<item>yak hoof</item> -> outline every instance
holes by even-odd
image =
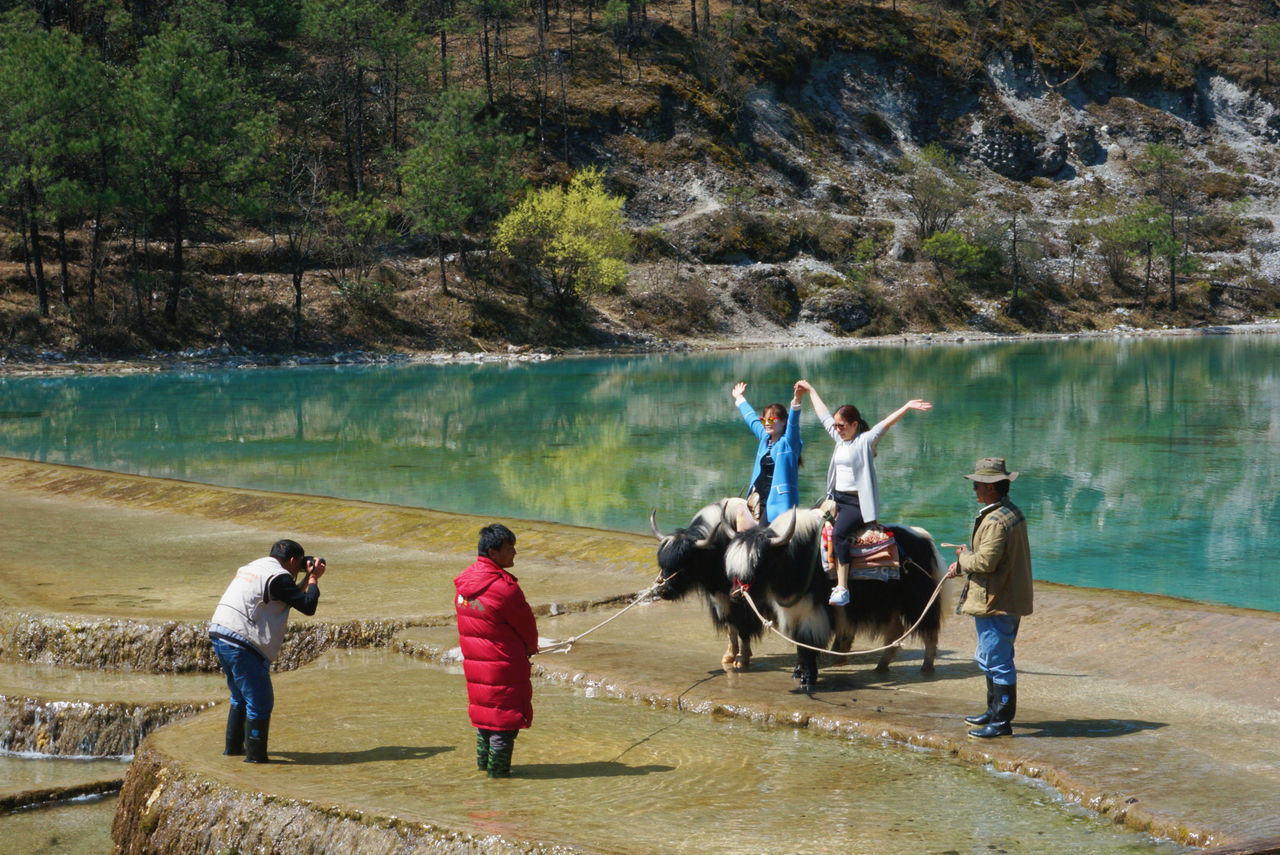
[[[736,657],[731,653],[727,653],[722,656],[722,667],[726,670],[736,670]]]
[[[887,675],[890,671],[889,664],[884,662],[879,662],[874,669],[875,673],[883,675]]]
[[[750,664],[750,659],[747,657],[739,657],[735,660],[734,667],[736,671],[745,671],[749,670]]]
[[[921,670],[922,673],[930,674],[935,671],[934,664],[931,660],[927,660],[922,663]]]

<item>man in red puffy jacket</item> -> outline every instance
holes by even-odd
[[[515,536],[505,525],[491,524],[480,530],[477,561],[455,578],[457,622],[468,690],[470,719],[477,730],[477,767],[492,777],[509,777],[513,747],[519,729],[530,727],[533,715],[529,656],[539,651],[536,621],[515,576],[508,572],[516,557]]]

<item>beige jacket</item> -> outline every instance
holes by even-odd
[[[972,539],[972,551],[959,554],[957,561],[966,582],[957,607],[957,613],[975,616],[1007,615],[1022,616],[1033,614],[1033,588],[1030,553],[1026,521],[1021,511],[1006,497],[984,508],[976,518]]]

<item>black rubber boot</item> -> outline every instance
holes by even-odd
[[[993,708],[992,719],[989,723],[980,728],[968,731],[970,738],[985,739],[1012,735],[1011,724],[1016,714],[1016,685],[1003,686],[996,684],[995,689],[995,704]]]
[[[488,771],[490,760],[490,751],[489,738],[487,733],[477,733],[476,744],[476,759],[478,771]]]
[[[229,707],[226,729],[224,755],[245,755],[245,747],[246,707]]]
[[[993,709],[995,705],[995,691],[993,679],[990,675],[986,675],[987,697],[987,705],[986,709],[983,713],[964,717],[965,721],[970,724],[979,726],[988,724],[992,721]]]
[[[269,763],[267,752],[270,717],[262,719],[246,719],[245,751],[245,763]]]
[[[490,747],[487,773],[489,778],[505,778],[511,776],[511,763],[514,745],[509,744],[498,747]]]

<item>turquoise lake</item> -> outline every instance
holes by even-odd
[[[702,503],[744,492],[756,443],[732,405],[730,387],[741,378],[753,406],[789,401],[794,379],[810,379],[830,406],[854,402],[873,423],[911,397],[924,397],[936,405],[930,413],[909,413],[884,437],[877,459],[884,521],[921,524],[940,541],[966,541],[977,506],[965,474],[979,456],[1004,456],[1021,473],[1010,494],[1030,519],[1035,576],[1057,582],[1164,594],[1280,612],[1280,495],[1280,335],[1207,335],[1154,338],[796,349],[558,360],[543,363],[314,367],[161,373],[141,375],[0,378],[0,455],[223,485],[344,497],[517,519],[532,519],[641,532],[654,508],[664,530],[685,524]],[[821,499],[831,443],[804,403],[801,502]]]

